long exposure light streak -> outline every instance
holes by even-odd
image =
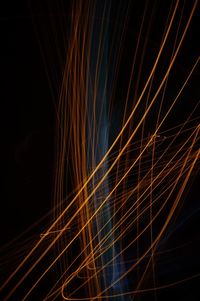
[[[65,54],[64,67],[61,63],[62,75],[59,96],[56,107],[57,127],[54,206],[45,216],[17,239],[27,236],[27,247],[22,246],[16,253],[24,257],[5,278],[0,289],[3,295],[3,300],[34,300],[34,293],[38,295],[38,300],[110,300],[121,301],[142,300],[143,294],[152,293],[151,298],[157,300],[157,292],[197,278],[200,274],[199,272],[184,276],[179,275],[170,281],[159,280],[158,257],[168,253],[167,249],[162,250],[170,226],[180,211],[188,192],[192,177],[198,173],[200,152],[199,143],[199,118],[196,114],[200,101],[194,96],[189,106],[190,98],[187,93],[199,65],[200,55],[194,55],[185,74],[174,82],[178,60],[190,35],[190,28],[197,9],[198,1],[187,2],[175,1],[169,5],[162,28],[158,31],[160,37],[151,59],[147,54],[150,41],[157,25],[157,4],[151,5],[149,1],[145,2],[140,19],[139,29],[135,36],[134,50],[127,62],[131,61],[130,66],[123,66],[123,56],[130,44],[126,42],[126,31],[131,19],[132,5],[130,1],[119,1],[118,5],[109,0],[72,1],[70,8],[70,30]],[[184,96],[189,107],[181,119],[176,121],[175,113],[181,111]],[[29,237],[29,233],[41,225],[40,234]],[[52,272],[53,280],[50,285],[43,284]],[[2,249],[10,248],[18,240],[14,240]],[[119,101],[121,92],[123,100]]]

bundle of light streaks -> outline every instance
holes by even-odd
[[[196,0],[187,12],[187,19],[182,16],[186,14],[184,4],[176,0],[170,7],[157,51],[149,73],[145,75],[146,81],[142,80],[144,59],[152,22],[156,9],[146,2],[132,59],[128,83],[121,85],[125,96],[121,104],[117,99],[117,79],[121,71],[120,65],[129,17],[129,2],[120,2],[116,15],[116,20],[111,22],[112,1],[75,1],[72,8],[71,21],[71,34],[68,45],[59,101],[57,108],[58,123],[56,172],[55,181],[55,206],[49,215],[54,217],[54,221],[47,226],[41,221],[42,227],[46,229],[31,245],[29,251],[3,284],[1,289],[6,292],[4,300],[16,297],[21,286],[23,289],[21,300],[29,300],[34,292],[52,270],[56,269],[55,282],[39,300],[116,300],[128,300],[147,291],[155,291],[187,280],[200,275],[190,275],[186,278],[169,283],[157,284],[156,261],[159,252],[159,246],[163,241],[169,226],[175,217],[183,202],[187,200],[185,192],[192,175],[198,170],[199,148],[199,119],[194,117],[199,104],[199,99],[182,123],[169,126],[169,120],[180,105],[183,96],[199,63],[199,57],[195,57],[186,77],[182,80],[177,80],[178,90],[168,93],[170,77],[191,23],[197,6]],[[167,47],[169,53],[167,63],[163,64],[163,53]],[[67,186],[70,180],[73,192],[69,196]],[[115,115],[117,105],[122,117],[118,119]],[[147,13],[151,9],[151,16],[146,25]],[[141,37],[146,29],[146,36],[143,42]],[[140,90],[140,81],[145,83]],[[31,283],[27,289],[25,283]],[[142,55],[138,53],[142,47]]]

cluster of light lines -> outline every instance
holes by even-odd
[[[136,46],[126,98],[123,105],[124,111],[120,129],[98,163],[94,158],[99,146],[95,144],[98,128],[97,103],[103,52],[106,48],[104,39],[109,15],[109,1],[105,1],[100,23],[101,28],[97,43],[98,47],[97,59],[95,63],[95,78],[91,78],[90,65],[93,54],[91,50],[96,1],[76,1],[72,9],[71,23],[72,32],[70,37],[57,112],[58,122],[56,174],[55,179],[55,206],[49,215],[54,216],[54,220],[41,234],[29,251],[2,285],[1,290],[6,292],[5,301],[15,297],[18,290],[33,272],[37,275],[28,289],[24,288],[23,300],[30,300],[33,292],[51,269],[56,271],[55,282],[46,295],[43,300],[107,300],[130,300],[139,294],[164,288],[198,276],[194,275],[173,282],[156,285],[156,257],[159,252],[158,248],[169,225],[185,197],[185,190],[193,174],[197,171],[200,152],[199,145],[199,120],[193,116],[199,104],[198,100],[184,122],[170,128],[166,127],[169,116],[171,116],[190,82],[199,62],[199,56],[195,58],[187,77],[180,84],[176,94],[170,96],[170,101],[166,96],[171,73],[196,9],[198,1],[194,1],[186,23],[182,26],[182,16],[185,7],[179,0],[172,4],[157,54],[144,86],[139,95],[131,98],[132,76],[135,71],[135,63],[146,11],[144,13]],[[167,43],[171,42],[171,32],[176,32],[167,68],[163,73],[156,89],[152,89],[158,66],[162,63],[162,55]],[[120,33],[120,44],[117,53],[115,72],[117,72],[123,46],[124,30],[128,15],[126,14]],[[65,198],[67,184],[70,178],[74,191]],[[147,136],[149,115],[155,112],[150,131]],[[92,99],[92,118],[88,112],[88,99]],[[105,84],[102,94],[107,94],[107,85]],[[43,271],[37,268],[43,260]],[[112,103],[109,99],[110,114],[112,115]],[[52,252],[50,263],[45,258]],[[126,257],[131,251],[133,255],[128,261]],[[113,91],[116,82],[112,81]],[[93,166],[91,172],[87,165]],[[133,123],[137,115],[137,124]],[[80,250],[76,250],[78,245]]]

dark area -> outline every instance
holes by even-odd
[[[0,20],[1,24],[1,107],[1,115],[3,134],[1,141],[2,145],[1,166],[5,167],[2,171],[3,179],[1,209],[2,217],[1,219],[2,225],[1,229],[6,229],[6,231],[2,231],[1,239],[1,243],[7,242],[18,234],[39,218],[51,208],[52,188],[53,152],[55,114],[54,110],[53,101],[45,72],[44,64],[35,34],[32,19],[26,2],[21,1],[17,4],[4,6],[1,10]]]

